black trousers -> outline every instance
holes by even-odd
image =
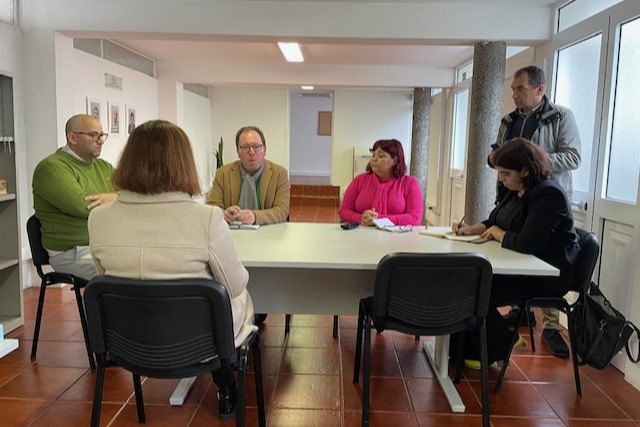
[[[488,313],[486,319],[488,359],[489,363],[504,359],[511,343],[513,333],[509,328],[499,312],[498,307],[514,304],[520,304],[529,298],[538,297],[562,297],[569,291],[568,281],[563,277],[544,277],[509,275],[493,275],[491,293]],[[467,332],[465,341],[464,358],[469,359],[479,360],[480,348],[478,336],[476,332]],[[450,355],[455,355],[457,350],[457,336],[452,335]]]
[[[212,374],[213,380],[219,390],[231,386],[235,383],[235,379],[233,371],[230,367],[222,367],[213,371]]]

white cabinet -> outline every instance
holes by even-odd
[[[20,261],[21,256],[18,211],[17,178],[15,151],[13,103],[13,79],[0,74],[0,180],[6,180],[6,186],[7,194],[0,194],[0,322],[4,327],[5,334],[17,328],[23,324],[23,309]]]

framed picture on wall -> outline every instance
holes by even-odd
[[[102,123],[101,119],[102,117],[102,101],[97,98],[86,97],[86,114],[92,115]]]
[[[127,135],[131,134],[131,132],[135,129],[136,125],[136,110],[135,106],[130,105],[126,105],[125,108],[126,115],[127,131]]]
[[[323,136],[331,136],[332,120],[332,111],[318,111],[318,129],[317,134]]]
[[[120,128],[121,116],[120,104],[109,100],[108,110],[109,120],[109,132],[110,136],[115,137],[119,137],[121,132],[120,133],[121,126]]]

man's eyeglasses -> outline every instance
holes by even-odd
[[[90,132],[74,132],[72,133],[78,134],[90,136],[90,137],[94,142],[98,142],[98,140],[102,138],[104,142],[105,141],[106,141],[108,137],[108,133]]]
[[[243,145],[238,147],[239,150],[244,153],[248,153],[251,149],[252,150],[257,153],[258,152],[259,152],[264,148],[264,144],[257,144],[255,145]]]

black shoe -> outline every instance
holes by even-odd
[[[541,340],[548,348],[550,353],[555,356],[561,358],[569,358],[569,350],[559,330],[551,329],[543,329],[542,334]]]
[[[226,387],[222,389],[219,389],[217,394],[219,407],[219,419],[222,421],[226,421],[232,419],[236,408],[237,392],[237,388],[235,382],[230,386]]]
[[[516,322],[521,310],[519,307],[514,306],[508,313],[503,316],[503,320],[506,322],[508,327],[511,328],[515,327]],[[535,327],[537,323],[534,312],[530,311],[529,314],[529,322],[531,327]],[[523,319],[521,325],[521,326],[527,326],[526,319]]]

